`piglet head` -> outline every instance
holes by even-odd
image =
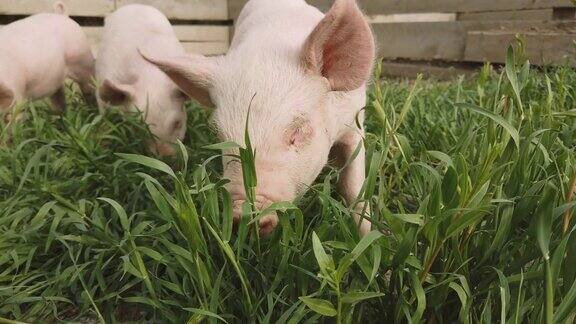
[[[331,148],[341,131],[338,116],[349,91],[360,90],[369,79],[375,55],[373,34],[354,0],[337,0],[325,17],[312,31],[300,46],[277,44],[270,46],[262,45],[260,51],[244,50],[241,45],[233,49],[225,56],[209,58],[198,55],[174,57],[145,57],[159,67],[190,97],[209,102],[216,107],[213,116],[213,122],[222,141],[234,141],[243,145],[246,124],[256,154],[255,165],[257,175],[256,206],[264,209],[274,202],[292,200],[308,188],[326,165]],[[235,202],[234,217],[240,219],[241,207],[246,198],[243,182],[241,163],[233,157],[237,152],[224,152],[224,177],[230,180],[229,189]],[[260,221],[260,232],[267,235],[276,227],[278,220],[276,214],[264,216]],[[273,43],[276,39],[271,35],[268,39]],[[250,110],[248,125],[246,119]]]
[[[178,140],[183,140],[186,130],[186,111],[184,105],[187,98],[171,80],[166,80],[162,83],[161,80],[134,80],[124,83],[116,83],[107,79],[102,84],[99,88],[98,95],[100,100],[110,105],[119,106],[135,107],[142,112],[144,120],[149,127],[152,133],[157,138],[150,145],[151,150],[162,156],[175,155],[175,150],[173,144]]]

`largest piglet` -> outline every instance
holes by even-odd
[[[67,77],[76,80],[85,96],[91,96],[93,92],[92,86],[94,75],[94,60],[88,40],[81,27],[66,15],[64,5],[58,1],[55,5],[56,14],[47,13],[34,15],[10,24],[0,30],[0,115],[9,116],[14,105],[26,99],[38,99],[50,96],[55,107],[60,110],[65,109],[64,82]]]
[[[353,204],[360,192],[365,174],[365,160],[363,148],[353,161],[349,161],[357,147],[361,146],[363,130],[357,127],[355,120],[363,118],[361,111],[366,101],[366,84],[370,77],[375,55],[375,48],[372,31],[354,0],[337,0],[326,15],[302,0],[250,0],[240,16],[231,48],[225,57],[208,58],[197,55],[169,57],[143,53],[146,58],[160,67],[192,98],[205,98],[207,94],[215,107],[214,119],[221,140],[243,143],[246,119],[250,108],[249,132],[256,155],[255,165],[258,179],[256,194],[258,207],[265,207],[276,201],[291,201],[309,187],[327,163],[332,152],[335,161],[346,166],[340,179],[340,191],[349,204]],[[230,181],[229,188],[236,204],[235,217],[240,217],[240,207],[245,199],[240,163],[225,157],[224,162],[225,175]],[[277,215],[270,215],[260,219],[260,233],[269,234],[278,224]],[[369,231],[371,223],[357,212],[355,217],[362,235]],[[363,209],[361,204],[357,204],[355,210],[359,211]]]
[[[142,113],[146,122],[157,139],[152,146],[160,155],[170,155],[175,152],[171,144],[184,137],[186,128],[186,113],[184,106],[186,98],[176,85],[157,67],[143,59],[139,53],[139,49],[147,49],[161,55],[184,55],[185,51],[177,38],[169,21],[161,12],[150,6],[134,4],[122,7],[106,18],[96,66],[97,79],[101,84],[98,89],[98,100],[101,110],[105,110],[109,105],[122,106],[128,109],[138,108]]]

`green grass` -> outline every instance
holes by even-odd
[[[259,214],[247,205],[246,216],[237,231],[232,230],[231,197],[224,189],[218,150],[203,147],[217,142],[209,126],[209,112],[191,105],[188,132],[178,157],[164,162],[143,157],[150,134],[136,116],[123,117],[116,113],[99,116],[95,107],[85,107],[77,94],[69,92],[70,107],[62,117],[52,114],[45,103],[27,104],[28,119],[0,133],[0,322],[81,321],[220,322],[421,322],[452,323],[456,322],[573,323],[576,309],[576,249],[574,199],[568,196],[576,176],[576,72],[566,67],[536,71],[516,62],[511,52],[507,68],[501,73],[485,68],[475,78],[448,83],[380,81],[374,85],[367,108],[367,178],[361,198],[370,202],[375,231],[360,240],[348,210],[333,189],[340,170],[327,168],[311,190],[294,204],[278,204],[281,222],[273,237],[261,239],[247,223]],[[251,150],[241,151],[247,177],[252,177]]]

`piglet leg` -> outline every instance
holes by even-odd
[[[96,105],[95,86],[94,84],[95,76],[94,58],[90,50],[85,50],[69,61],[69,73],[68,77],[75,81],[78,85],[82,93],[85,102],[89,105],[94,106]]]
[[[59,89],[50,97],[54,110],[60,113],[64,112],[66,108],[66,103],[65,92],[64,87],[63,87]]]
[[[362,237],[371,231],[371,224],[369,220],[365,219],[361,216],[364,211],[364,217],[368,217],[369,213],[369,209],[365,207],[365,202],[360,202],[356,203],[359,194],[365,179],[365,150],[362,141],[361,131],[357,129],[348,132],[336,143],[332,150],[332,156],[338,167],[344,167],[339,180],[338,189],[350,207],[355,204],[354,208],[355,212],[354,218],[359,227],[359,231]],[[351,160],[358,146],[360,146],[359,152],[355,158]]]
[[[86,82],[82,81],[84,82],[79,83],[80,88],[85,102],[89,105],[92,106],[96,106],[97,102],[95,94],[94,87],[91,82]]]

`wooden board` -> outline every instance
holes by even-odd
[[[473,12],[492,11],[509,10],[532,9],[550,8],[559,7],[574,7],[570,0],[358,0],[361,7],[368,15],[381,14],[408,13],[419,13],[426,12],[430,13],[449,12]],[[325,11],[332,5],[333,0],[310,0],[309,3]]]
[[[458,13],[458,20],[463,21],[496,21],[519,20],[525,21],[530,20],[534,21],[538,20],[542,21],[557,20],[567,20],[576,18],[576,8],[550,8],[546,9],[515,10],[505,11],[495,11],[471,13]]]
[[[53,5],[56,0],[0,0],[0,15],[25,15],[48,12],[53,12]],[[75,16],[103,16],[113,11],[115,7],[115,0],[64,0],[68,13]]]
[[[518,10],[496,11],[485,12],[465,13],[458,13],[458,20],[463,21],[467,21],[471,20],[476,21],[491,21],[514,20],[552,20],[554,17],[554,9],[550,8],[546,9],[540,9]]]
[[[227,52],[229,44],[226,42],[182,42],[182,44],[188,53],[192,53],[201,54],[209,56],[225,54]],[[91,46],[92,52],[96,58],[98,51],[98,44],[94,42]]]
[[[163,12],[169,19],[190,20],[228,20],[228,5],[227,0],[116,0],[116,7],[119,8],[125,5],[135,3],[145,4],[153,6]],[[76,0],[78,1],[89,2],[94,0]]]
[[[375,15],[367,16],[368,22],[373,24],[380,23],[398,23],[403,22],[407,23],[422,22],[438,22],[457,21],[457,14],[453,13],[421,13],[417,14],[402,14],[380,15]]]
[[[229,31],[230,27],[226,26],[202,26],[204,25],[192,26],[178,25],[173,27],[179,40],[184,41],[212,41],[229,42]]]
[[[541,31],[554,30],[561,33],[576,33],[576,21],[556,21],[552,22],[523,20],[525,21],[467,21],[445,22],[397,23],[372,24],[375,34],[380,56],[389,59],[402,58],[416,60],[433,60],[460,61],[464,59],[464,55],[468,33],[472,31],[497,31],[507,33],[512,35],[520,31],[525,31],[537,34]],[[505,48],[504,45],[492,44],[497,48]]]
[[[231,19],[236,20],[244,6],[247,2],[249,0],[228,0],[228,7],[229,19]]]
[[[188,25],[177,25],[173,27],[179,40],[185,42],[185,41],[220,42],[228,43],[228,34],[229,26],[206,26],[198,25],[200,26]],[[93,43],[99,43],[103,29],[103,27],[83,27],[84,30],[89,39]]]
[[[183,42],[182,44],[187,52],[201,54],[209,56],[225,54],[227,52],[229,45],[227,42]]]
[[[504,63],[506,59],[506,50],[509,44],[515,43],[515,36],[519,33],[524,40],[526,46],[525,50],[527,56],[531,62],[538,65],[554,63],[568,63],[574,66],[576,62],[574,51],[574,42],[576,39],[576,34],[572,33],[566,33],[559,31],[543,32],[520,32],[520,33],[504,31],[473,31],[468,33],[464,58],[464,60],[474,62],[481,62],[488,61],[494,63]]]
[[[504,31],[529,31],[552,30],[561,30],[567,32],[576,31],[576,21],[533,21],[521,20],[515,21],[509,20],[507,21],[464,21],[458,22],[464,26],[465,31],[497,31],[495,30]]]
[[[410,59],[439,60],[457,61],[463,58],[465,45],[466,31],[461,23],[455,22],[427,22],[425,23],[396,23],[374,24],[373,26],[380,55],[385,58],[406,58]]]
[[[178,25],[174,27],[177,36],[187,51],[207,55],[212,55],[223,54],[227,51],[229,42],[228,39],[229,31],[229,27],[225,26],[188,26]],[[97,53],[98,44],[100,41],[103,27],[83,27],[92,47],[93,53]]]
[[[445,64],[443,65],[437,65],[426,62],[394,62],[384,61],[382,64],[382,72],[383,76],[390,77],[414,79],[420,74],[427,78],[431,78],[444,81],[452,80],[460,76],[468,76],[474,74],[478,68],[475,63],[473,66],[460,64],[452,65]]]

